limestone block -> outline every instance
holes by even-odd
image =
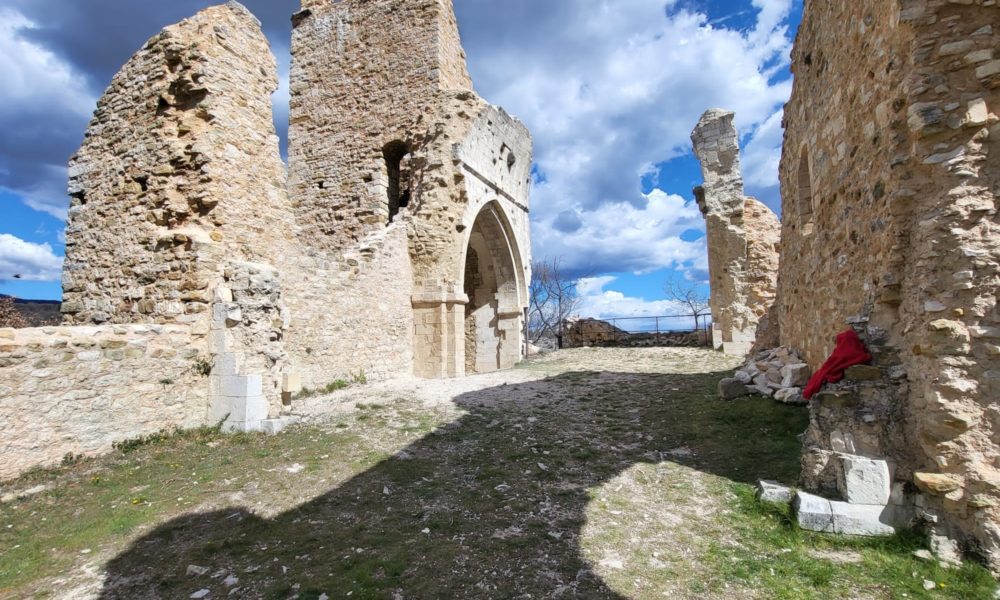
[[[891,480],[889,468],[887,462],[882,460],[876,460],[858,456],[843,456],[841,460],[842,470],[839,474],[838,486],[846,501],[853,504],[872,505],[885,505],[889,503],[891,492]]]
[[[259,375],[229,375],[220,377],[220,382],[221,386],[220,391],[220,395],[234,398],[262,395],[262,377]]]
[[[802,395],[802,389],[797,387],[793,387],[791,388],[783,388],[774,392],[774,398],[778,401],[787,404],[805,405],[809,403]]]
[[[800,491],[795,496],[792,506],[796,521],[802,529],[818,532],[833,533],[835,529],[833,518],[833,510],[830,500]]]
[[[293,394],[301,391],[302,387],[301,374],[294,372],[284,373],[282,377],[282,392],[287,393],[291,393]]]
[[[788,503],[792,501],[793,497],[793,492],[791,488],[774,481],[761,480],[759,481],[756,495],[759,500],[764,502],[779,503]]]
[[[893,509],[882,505],[861,505],[835,501],[830,502],[833,530],[836,534],[874,537],[881,536],[890,536],[895,534],[895,529],[890,523],[893,519]]]
[[[784,388],[803,387],[807,384],[811,375],[811,370],[807,364],[800,363],[790,364],[783,366],[780,371],[782,376],[781,383]]]

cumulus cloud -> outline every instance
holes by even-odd
[[[534,250],[537,256],[562,257],[564,267],[571,272],[583,274],[597,274],[628,271],[644,274],[670,265],[683,269],[692,269],[700,266],[705,256],[704,238],[691,242],[684,241],[681,235],[690,230],[704,230],[704,221],[696,204],[681,197],[656,190],[647,195],[640,195],[638,206],[622,201],[605,203],[585,213],[585,218],[577,218],[579,227],[572,231],[560,227],[561,219],[554,222],[536,221],[532,225]]]
[[[0,188],[21,196],[30,207],[65,219],[68,203],[65,192],[66,170],[64,165],[82,134],[95,99],[87,90],[85,79],[67,63],[42,46],[24,37],[23,33],[36,28],[36,24],[15,9],[0,9],[0,105],[0,126],[5,130],[0,139]]]
[[[38,244],[25,241],[13,235],[0,233],[0,280],[7,280],[16,278],[27,281],[60,281],[63,258],[55,255],[52,248],[49,244]]]
[[[580,317],[602,319],[675,316],[684,315],[690,312],[686,306],[681,303],[670,300],[647,300],[643,298],[629,296],[621,292],[606,288],[615,282],[616,278],[611,275],[592,278],[582,278],[577,281],[577,288],[581,301],[578,313]],[[686,318],[660,319],[660,330],[677,329],[694,329],[694,320]],[[632,331],[648,330],[657,326],[653,319],[643,320],[623,322],[617,325],[621,328]]]
[[[754,27],[747,30],[727,29],[725,20],[712,21],[686,3],[645,0],[506,1],[503,11],[487,10],[486,0],[456,3],[469,51],[473,76],[481,92],[525,121],[534,134],[538,169],[542,176],[534,187],[532,200],[536,255],[562,256],[566,267],[583,272],[647,271],[696,259],[704,243],[684,243],[677,237],[684,229],[701,227],[698,212],[674,200],[670,205],[677,213],[665,213],[641,191],[641,178],[657,165],[690,152],[689,134],[703,111],[714,106],[737,111],[737,126],[749,139],[752,184],[773,182],[781,143],[773,144],[775,128],[780,132],[780,109],[790,94],[790,83],[775,77],[787,64],[792,41],[785,26],[792,0],[753,0],[744,5],[757,13]]]

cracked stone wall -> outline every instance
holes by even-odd
[[[713,317],[713,338],[716,348],[733,355],[746,355],[755,343],[758,324],[770,311],[775,299],[781,224],[773,212],[757,200],[745,196],[741,171],[737,130],[733,125],[734,113],[713,108],[703,115],[692,135],[695,152],[701,162],[704,185],[696,191],[696,198],[706,220],[706,225],[711,291],[710,305]]]
[[[1000,59],[994,55],[1000,39],[1000,11],[994,0],[813,1],[808,2],[793,54],[794,89],[785,111],[786,132],[782,165],[783,235],[778,307],[782,342],[800,350],[815,369],[833,349],[833,337],[849,322],[862,326],[889,359],[879,363],[905,379],[900,393],[888,397],[874,414],[895,415],[868,452],[892,459],[896,480],[918,488],[925,498],[925,517],[938,523],[938,530],[987,558],[994,570],[1000,572],[1000,409],[1000,312],[997,307],[997,282],[1000,278],[1000,241],[996,194],[1000,181],[1000,129],[995,111],[1000,102]],[[857,422],[844,431],[818,429],[810,435],[811,450],[834,451],[851,427],[871,427]],[[820,399],[811,410],[825,410]]]

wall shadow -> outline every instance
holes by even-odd
[[[580,540],[591,490],[636,464],[671,460],[736,481],[751,482],[761,477],[791,481],[798,477],[799,435],[807,423],[806,411],[759,400],[723,402],[715,398],[715,384],[724,373],[690,375],[576,372],[538,381],[496,387],[461,395],[454,400],[469,413],[451,424],[414,442],[396,455],[309,502],[269,520],[239,508],[184,516],[161,525],[109,562],[102,598],[186,598],[201,587],[211,590],[210,598],[226,597],[232,589],[211,574],[231,573],[239,578],[237,598],[337,597],[368,598],[624,598],[608,587],[581,555]],[[185,574],[188,564],[210,567],[209,576],[193,578]]]

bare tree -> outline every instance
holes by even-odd
[[[4,296],[0,296],[0,327],[9,328],[23,328],[28,327],[27,321],[16,307],[14,301],[14,297]]]
[[[552,335],[556,338],[558,349],[563,347],[563,330],[565,321],[579,309],[581,303],[576,286],[576,280],[569,278],[562,268],[560,258],[535,261],[532,266],[533,273],[530,286],[529,333],[532,342],[536,342],[546,335]]]
[[[700,324],[701,318],[711,313],[709,302],[709,297],[700,291],[694,283],[680,283],[673,281],[667,281],[664,285],[664,293],[668,299],[684,305],[690,311],[689,314],[695,318],[695,330],[699,332],[701,328]]]

